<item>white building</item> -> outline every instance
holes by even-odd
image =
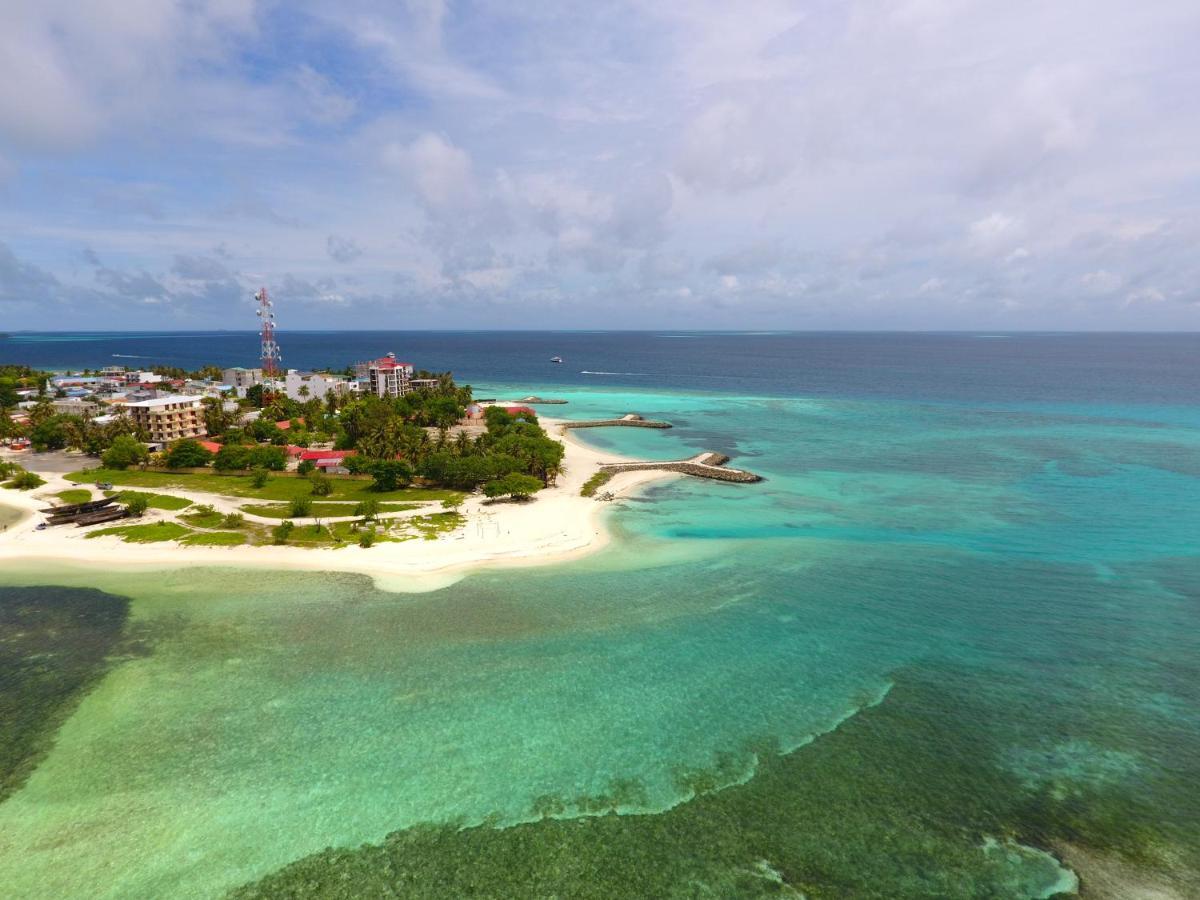
[[[394,353],[388,353],[385,357],[356,364],[356,375],[359,391],[364,394],[370,393],[380,397],[396,397],[409,393],[412,389],[412,378],[414,370],[411,364],[397,361]]]
[[[315,398],[323,401],[331,390],[338,397],[346,397],[356,387],[347,378],[327,373],[302,371],[291,369],[287,371],[284,383],[284,392],[289,399],[301,402]],[[307,391],[301,390],[307,387]]]

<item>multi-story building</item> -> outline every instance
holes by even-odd
[[[234,388],[236,395],[241,398],[245,398],[250,387],[263,383],[263,373],[261,368],[249,369],[238,367],[223,369],[222,376],[223,383]]]
[[[206,431],[202,398],[194,396],[171,395],[126,404],[131,423],[139,430],[145,432],[152,444],[165,444],[185,438],[205,437]]]
[[[356,376],[359,391],[364,394],[373,394],[380,397],[393,397],[405,395],[413,389],[411,382],[414,370],[411,364],[397,361],[394,353],[388,353],[385,357],[356,364]]]
[[[347,378],[320,372],[306,372],[293,369],[287,371],[284,383],[284,390],[287,397],[300,402],[310,399],[324,400],[331,390],[337,397],[345,397],[354,389]]]
[[[91,418],[100,408],[100,404],[94,401],[87,400],[80,397],[70,397],[62,399],[51,401],[56,413],[80,416],[86,418]]]

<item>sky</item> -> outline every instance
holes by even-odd
[[[586,2],[403,0],[0,0],[0,330],[255,328],[253,291],[265,284],[275,299],[281,331],[291,328],[623,328],[1200,330],[1200,4],[1193,0],[887,0]]]

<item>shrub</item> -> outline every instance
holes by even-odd
[[[305,459],[300,462],[297,470],[300,475],[307,475],[311,473],[315,470],[315,465],[313,461]]]
[[[34,472],[26,471],[22,470],[15,475],[10,483],[11,487],[21,490],[29,490],[45,484],[44,480]]]
[[[126,508],[130,514],[135,517],[140,517],[145,513],[149,505],[149,498],[143,494],[134,494],[125,501]]]
[[[360,533],[358,542],[360,547],[367,548],[371,547],[376,541],[376,534],[371,528]]]
[[[143,444],[131,435],[122,434],[115,437],[111,445],[101,456],[101,461],[106,468],[123,470],[134,464],[144,463],[149,457],[149,452]]]
[[[243,514],[239,513],[229,513],[224,516],[221,522],[221,527],[228,529],[239,529],[245,527],[245,518]]]
[[[456,511],[464,502],[465,498],[460,495],[455,495],[444,499],[441,504],[443,508],[449,511]]]
[[[289,520],[285,520],[272,529],[273,542],[278,545],[286,544],[291,533],[295,526],[293,522]]]
[[[174,469],[200,467],[207,466],[213,459],[213,453],[200,445],[196,440],[186,439],[175,442],[166,454],[165,462],[167,467]]]
[[[268,471],[262,468],[253,470],[251,477],[251,483],[254,488],[263,488],[267,483],[269,479]]]
[[[201,504],[193,507],[190,514],[201,516],[214,514],[215,510],[213,506],[209,504]]]
[[[328,496],[332,491],[332,482],[328,477],[322,474],[313,474],[308,477],[311,484],[311,491],[312,495],[321,497]]]
[[[290,514],[295,517],[300,518],[306,517],[310,515],[312,508],[312,501],[306,497],[297,497],[292,500],[290,504]]]

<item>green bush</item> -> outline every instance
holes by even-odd
[[[213,453],[200,445],[196,440],[191,439],[179,440],[171,446],[165,457],[166,466],[173,469],[203,467],[208,465],[213,459]]]
[[[331,481],[326,475],[315,473],[309,476],[309,480],[311,484],[311,491],[312,495],[321,497],[328,496],[332,491],[333,486]]]
[[[12,487],[21,490],[28,490],[33,489],[45,484],[45,481],[35,473],[22,470],[16,474],[8,484]]]
[[[307,459],[301,461],[298,466],[297,471],[300,475],[307,475],[311,473],[315,470],[315,465],[313,461]]]
[[[149,452],[143,444],[131,435],[122,434],[115,437],[111,445],[101,456],[102,463],[106,468],[123,470],[131,465],[143,463],[149,458]]]
[[[149,505],[149,498],[144,494],[133,493],[125,502],[126,508],[132,516],[139,517],[145,513]]]
[[[364,520],[373,519],[378,515],[379,509],[379,502],[373,498],[368,498],[357,503],[354,509],[354,515],[362,517]]]
[[[290,514],[295,517],[300,518],[306,517],[310,515],[312,508],[312,501],[306,497],[297,497],[292,500],[290,504]]]
[[[286,544],[291,533],[295,527],[293,522],[289,520],[285,520],[272,529],[273,542],[278,545]]]
[[[371,547],[376,541],[376,532],[372,529],[367,529],[360,533],[358,542],[360,547],[367,548]]]
[[[269,475],[266,469],[258,468],[253,471],[251,477],[251,483],[254,488],[259,489],[264,488],[269,479]]]
[[[239,529],[245,527],[245,519],[242,513],[229,513],[224,516],[221,522],[221,527],[229,529]]]

